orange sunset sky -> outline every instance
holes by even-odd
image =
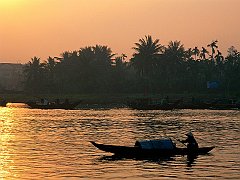
[[[127,54],[129,59],[132,56],[134,43],[146,35],[152,35],[154,39],[159,38],[161,44],[166,45],[172,40],[180,40],[186,48],[198,46],[200,48],[207,45],[213,40],[218,40],[219,49],[226,55],[227,49],[233,45],[240,51],[240,0],[0,0],[0,63],[6,62],[19,63],[26,63],[34,56],[40,57],[43,62],[49,56],[59,56],[63,51],[70,50],[68,51],[77,50],[81,47],[96,45],[97,44],[109,46],[114,53],[122,54],[123,53]]]

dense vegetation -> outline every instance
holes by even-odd
[[[221,52],[218,49],[217,41],[214,41],[205,47],[200,48],[196,47],[186,49],[180,41],[172,41],[166,46],[160,44],[158,39],[154,40],[151,36],[146,36],[135,43],[133,49],[136,51],[128,61],[126,55],[116,56],[109,47],[100,45],[85,47],[77,51],[65,52],[59,57],[50,57],[42,63],[39,57],[33,57],[25,66],[24,72],[25,76],[25,91],[33,93],[142,93],[146,92],[151,93],[163,93],[170,92],[174,93],[193,92],[207,92],[207,82],[216,82],[217,84],[215,91],[226,93],[239,93],[240,81],[240,53],[233,46],[229,48],[227,56],[223,57]]]

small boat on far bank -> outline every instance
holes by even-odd
[[[0,107],[6,107],[7,103],[7,101],[5,100],[0,100]]]
[[[239,110],[240,108],[240,102],[235,99],[218,99],[216,100],[215,100],[209,108],[209,109],[218,110]]]
[[[128,99],[126,104],[129,108],[133,109],[142,110],[164,110],[185,109],[200,109],[221,110],[240,110],[240,100],[236,99],[227,98],[207,99],[196,99],[192,97],[191,99],[187,98],[188,99],[183,99],[183,98],[175,100],[169,101],[168,97],[160,99],[154,98],[144,97],[146,98],[137,98],[130,100]]]
[[[81,101],[74,102],[70,103],[68,100],[64,102],[60,102],[58,101],[54,102],[50,102],[44,99],[45,100],[41,100],[41,102],[37,102],[33,101],[25,102],[30,108],[37,109],[59,109],[72,110],[76,108],[81,102]]]
[[[163,99],[159,100],[160,99],[144,98],[140,98],[129,101],[131,100],[128,100],[127,102],[127,106],[130,108],[140,110],[172,110],[177,108],[178,106],[182,101],[183,100],[177,100],[173,102],[168,102],[168,100],[167,99]]]

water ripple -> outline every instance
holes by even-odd
[[[63,110],[38,110],[23,108],[11,107],[9,108],[0,108],[1,115],[0,120],[1,135],[0,148],[1,152],[0,157],[0,178],[3,179],[191,179],[240,179],[240,175],[239,171],[240,167],[239,143],[240,135],[240,111],[190,110],[166,111],[142,111],[126,109],[78,110],[71,111]],[[178,156],[168,159],[113,159],[110,154],[102,152],[91,145],[90,141],[96,141],[109,144],[133,145],[137,139],[145,139],[158,138],[164,136],[174,137],[174,139],[185,138],[184,135],[189,130],[193,131],[200,146],[206,146],[215,145],[216,147],[209,156],[200,156],[190,163],[186,156]],[[178,146],[182,145],[176,142]]]

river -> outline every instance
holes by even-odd
[[[67,110],[49,110],[29,109],[22,106],[10,106],[8,107],[0,107],[0,179],[101,179],[105,180],[120,179],[206,179],[240,179],[240,111],[230,110],[187,110],[165,111],[158,110],[150,111],[145,111],[131,110],[126,108],[110,109],[89,109]],[[198,156],[193,162],[189,162],[186,156],[178,156],[166,159],[144,159],[140,160],[132,159],[113,159],[110,154],[101,151],[95,148],[89,141],[94,141],[102,143],[120,145],[133,145],[136,140],[159,138],[165,136],[171,137],[174,139],[185,139],[184,134],[190,130],[193,132],[200,146],[216,146],[210,154]],[[183,145],[176,142],[179,147]]]

